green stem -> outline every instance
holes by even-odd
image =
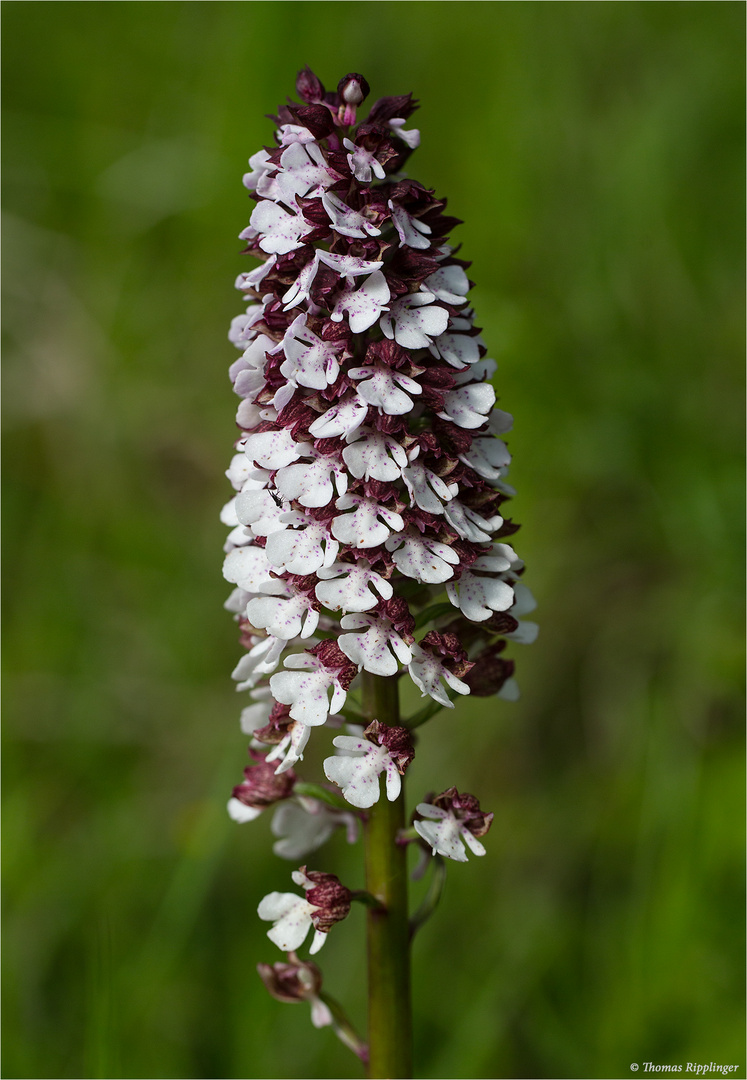
[[[332,1026],[335,1033],[342,1043],[364,1062],[368,1061],[368,1048],[353,1027],[339,1002],[329,995],[322,991],[319,996],[329,1009],[332,1016]]]
[[[404,1080],[412,1076],[411,1031],[410,951],[407,888],[406,845],[397,844],[397,834],[405,825],[404,783],[399,797],[391,803],[384,792],[369,812],[366,828],[366,888],[384,906],[380,909],[369,909],[367,913],[368,938],[369,1056],[368,1077],[372,1080]],[[393,727],[399,724],[398,683],[396,677],[379,677],[363,672],[363,708],[367,718]]]

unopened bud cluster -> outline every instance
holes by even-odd
[[[276,802],[277,853],[295,859],[319,847],[340,824],[355,838],[357,821],[379,799],[382,774],[387,798],[396,799],[415,751],[408,726],[387,725],[385,716],[331,739],[337,752],[323,763],[330,799],[299,793],[295,770],[313,728],[338,727],[361,670],[385,678],[407,673],[424,697],[450,709],[457,694],[516,696],[512,662],[502,655],[508,641],[528,642],[537,628],[519,620],[534,604],[521,582],[523,564],[507,540],[518,528],[506,517],[509,415],[496,407],[490,360],[468,302],[468,267],[447,240],[458,220],[446,214],[446,202],[401,171],[421,136],[406,123],[417,106],[411,95],[379,99],[359,124],[356,113],[370,90],[362,75],[349,73],[330,94],[308,68],[296,80],[301,103],[279,108],[275,146],[254,153],[244,183],[255,203],[243,240],[259,264],[236,281],[248,305],[233,321],[229,337],[242,353],[229,370],[239,400],[236,451],[227,474],[237,493],[221,513],[229,532],[223,574],[235,587],[226,607],[236,614],[245,651],[233,675],[250,700],[241,715],[242,731],[252,737],[252,761],[228,804],[232,818],[247,822]],[[313,953],[350,906],[349,892],[332,876],[301,868],[292,877],[306,894],[274,893],[260,903],[259,915],[275,923],[268,936],[291,954],[314,926]],[[477,855],[492,818],[473,797],[452,789],[418,807],[414,830],[433,853],[465,861],[465,844]],[[316,998],[315,970],[294,960],[262,971],[268,987],[284,1000]]]

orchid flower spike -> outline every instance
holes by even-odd
[[[238,400],[237,435],[226,474],[233,490],[220,518],[228,528],[223,573],[233,590],[225,605],[237,621],[243,654],[233,672],[239,692],[249,694],[240,717],[253,761],[227,803],[230,817],[249,823],[272,805],[276,855],[294,860],[318,849],[342,826],[351,843],[374,816],[404,822],[403,778],[416,757],[413,729],[466,694],[518,697],[509,646],[534,641],[537,625],[522,619],[535,605],[523,581],[524,564],[509,542],[518,528],[507,516],[510,414],[496,407],[495,371],[469,301],[469,267],[448,240],[459,220],[446,213],[446,201],[402,172],[421,137],[408,123],[418,104],[410,94],[378,99],[359,120],[370,87],[361,73],[346,73],[331,92],[307,66],[296,78],[297,97],[277,109],[274,143],[254,152],[243,180],[253,204],[240,239],[257,263],[235,281],[246,308],[232,320],[228,338],[240,353],[228,371]],[[268,937],[289,955],[287,964],[259,965],[268,990],[283,1001],[310,1000],[316,1024],[329,1023],[317,968],[295,956],[313,926],[312,954],[321,947],[331,926],[347,916],[353,894],[334,875],[300,868],[292,876],[305,894],[272,892],[259,903],[259,917],[272,923]],[[431,851],[433,866],[485,853],[481,841],[492,821],[475,797],[451,789],[418,804],[412,829],[396,828],[390,838],[402,857],[409,841]],[[427,703],[407,721],[379,704],[371,689],[386,680],[396,699],[400,679],[410,680]],[[322,761],[327,784],[305,783],[296,772],[310,738],[336,750]],[[335,1011],[334,1027],[360,1055],[365,1053]],[[367,882],[366,902],[381,904]]]

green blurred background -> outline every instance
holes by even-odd
[[[270,1000],[253,969],[279,957],[254,912],[262,894],[289,887],[289,866],[270,854],[269,817],[239,828],[223,809],[246,758],[230,671],[240,654],[220,572],[224,530],[217,520],[234,433],[227,324],[242,307],[233,286],[251,205],[240,182],[247,158],[272,137],[271,113],[308,62],[330,87],[349,69],[364,72],[376,96],[415,92],[422,139],[409,173],[448,197],[476,286],[472,297],[498,369],[500,404],[514,413],[517,543],[540,603],[541,638],[518,656],[521,702],[470,701],[426,727],[410,787],[412,797],[456,783],[496,812],[486,858],[451,867],[442,907],[417,940],[414,958],[418,1077],[629,1077],[632,1062],[744,1064],[742,1009],[742,687],[743,21],[742,3],[571,3],[19,2],[4,2],[5,360],[5,1077],[356,1077],[359,1067],[328,1031],[313,1032],[306,1009]],[[335,930],[320,957],[328,986],[363,1022],[363,917]],[[309,862],[361,885],[360,852],[337,839]]]

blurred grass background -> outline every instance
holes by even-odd
[[[742,702],[743,7],[742,3],[574,3],[16,2],[3,3],[5,246],[5,943],[4,1077],[322,1077],[359,1075],[355,1062],[328,1032],[313,1032],[306,1007],[288,1008],[267,997],[253,967],[278,957],[254,911],[267,890],[288,888],[289,866],[270,855],[269,817],[239,828],[223,812],[229,787],[240,779],[245,750],[229,673],[239,653],[220,574],[225,470],[234,436],[227,325],[242,306],[232,287],[250,205],[239,181],[248,156],[273,137],[268,119],[306,62],[331,86],[349,69],[364,72],[376,96],[414,91],[423,139],[409,172],[449,199],[475,282],[474,303],[498,367],[500,404],[514,413],[517,545],[540,603],[541,639],[518,656],[521,702],[469,701],[425,730],[410,793],[457,784],[496,812],[487,858],[451,868],[442,907],[415,944],[418,1077],[627,1077],[633,1061],[744,1063],[742,1011],[743,812]],[[331,936],[320,958],[328,986],[363,1021],[363,917],[358,913]],[[338,839],[309,863],[361,884],[360,854]]]

